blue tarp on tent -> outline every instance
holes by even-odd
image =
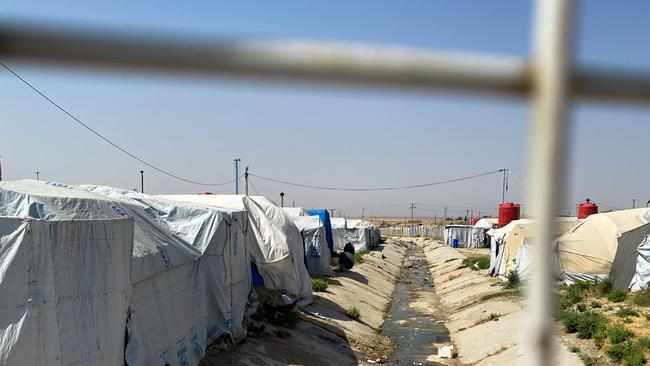
[[[324,226],[325,230],[326,241],[331,254],[334,254],[333,245],[332,231],[329,212],[325,209],[313,209],[306,211],[308,215],[313,216],[319,216],[321,221],[322,221]]]

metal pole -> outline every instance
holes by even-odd
[[[142,170],[140,170],[141,180],[141,193],[144,193],[144,177],[143,175],[144,171]]]
[[[280,192],[281,203],[281,207],[284,207],[284,194],[285,196],[284,192]]]
[[[504,203],[505,202],[507,187],[507,173],[508,169],[502,169],[503,174],[502,187],[502,202],[500,203]]]
[[[1,157],[3,156],[0,156],[0,181],[2,181],[2,166]]]
[[[247,197],[249,194],[249,174],[248,172],[249,168],[247,165],[245,168],[245,172],[244,176],[245,180],[245,193]]]
[[[634,210],[635,207],[636,199],[632,199],[632,207]]]
[[[41,180],[39,179],[40,173],[39,171],[35,171],[36,179],[37,180]]]
[[[234,160],[235,172],[235,194],[238,195],[239,193],[239,164],[240,160],[239,158],[235,158]]]
[[[100,32],[91,28],[46,27],[29,24],[3,22],[0,26],[0,57],[7,60],[38,62],[63,65],[76,68],[78,65],[165,73],[237,76],[300,81],[315,81],[386,87],[428,90],[449,89],[507,95],[525,95],[537,87],[531,81],[531,61],[523,58],[475,54],[451,53],[319,42],[287,41],[248,41],[240,39],[218,39],[182,38],[166,35],[155,37],[145,35],[114,32]],[[589,99],[649,104],[650,100],[650,74],[611,68],[587,68],[575,69],[572,75],[568,75],[572,95]]]
[[[535,47],[533,76],[534,96],[532,129],[532,152],[529,172],[530,184],[529,200],[532,212],[531,216],[538,219],[533,238],[533,246],[536,252],[529,292],[529,305],[530,317],[525,323],[522,335],[526,337],[527,355],[522,363],[536,365],[552,365],[554,360],[552,354],[552,314],[554,307],[553,277],[552,268],[554,268],[552,252],[555,248],[554,237],[556,223],[555,216],[563,201],[566,175],[564,162],[569,160],[566,153],[569,129],[567,111],[568,98],[569,64],[572,58],[571,50],[572,32],[572,0],[538,0],[536,12]]]

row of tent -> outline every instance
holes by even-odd
[[[594,280],[609,277],[617,287],[630,289],[634,291],[647,288],[650,282],[650,208],[640,208],[595,214],[580,220],[573,217],[557,217],[555,237],[551,247],[555,256],[555,271],[559,279],[569,284],[579,280]],[[536,222],[532,219],[515,220],[498,229],[492,220],[480,221],[473,227],[449,230],[450,235],[457,231],[467,236],[467,247],[481,247],[481,244],[490,247],[490,275],[504,277],[512,270],[516,270],[522,279],[527,279],[531,273],[531,267],[534,260],[534,252],[531,246]],[[480,237],[482,231],[488,240]]]
[[[0,364],[14,365],[197,365],[206,353],[206,346],[218,340],[233,344],[246,336],[245,319],[255,306],[253,283],[274,291],[283,298],[304,305],[312,301],[310,274],[330,274],[329,263],[333,247],[319,239],[328,235],[318,214],[297,220],[264,197],[209,195],[155,196],[103,186],[70,186],[57,183],[27,180],[0,183],[0,351]]]
[[[377,246],[381,240],[380,231],[370,222],[363,220],[348,219],[341,217],[330,217],[327,210],[306,210],[300,207],[284,207],[285,212],[291,216],[299,227],[300,221],[308,220],[309,215],[314,215],[320,219],[320,223],[324,226],[326,241],[331,251],[336,250],[342,250],[348,242],[354,246],[356,251],[363,251],[371,249]]]

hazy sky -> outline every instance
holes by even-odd
[[[130,74],[91,70],[63,70],[11,63],[15,70],[67,109],[110,138],[149,161],[188,179],[217,182],[233,179],[233,158],[238,157],[260,175],[309,184],[336,186],[383,186],[417,184],[466,176],[505,167],[513,171],[508,199],[522,202],[524,193],[529,109],[525,100],[336,87],[311,84],[262,83],[246,80]],[[180,35],[222,36],[227,35],[255,38],[300,38],[518,55],[529,53],[532,5],[526,1],[299,1],[233,2],[127,1],[93,2],[87,1],[45,2],[24,0],[0,2],[0,16],[6,20],[49,22],[65,25],[86,25]],[[0,70],[0,148],[4,180],[32,178],[37,169],[43,179],[71,183],[93,183],[129,188],[139,188],[139,170],[144,169],[146,193],[234,192],[232,186],[209,188],[179,182],[152,171],[88,133],[3,70]],[[650,108],[587,104],[575,107],[568,206],[589,196],[606,207],[629,208],[633,197],[644,203],[650,198],[648,140],[650,133]],[[458,211],[473,207],[474,213],[494,210],[501,198],[501,179],[498,174],[470,181],[416,190],[363,193],[315,191],[256,180],[252,182],[260,193],[277,200],[280,191],[285,191],[285,202],[307,207],[329,207],[357,216],[365,206],[366,214],[407,216],[410,201],[422,208],[415,213],[425,217],[441,213],[444,205]],[[650,53],[646,45],[650,35],[650,1],[580,1],[576,63],[628,67],[650,71]]]

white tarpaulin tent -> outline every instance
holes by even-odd
[[[346,225],[347,225],[346,238],[347,242],[352,243],[357,251],[364,250],[375,247],[379,243],[378,230],[374,228],[374,225],[370,222],[363,220],[358,220],[348,219]]]
[[[333,274],[330,268],[331,257],[325,236],[325,228],[319,216],[297,216],[293,218],[294,223],[302,235],[304,246],[306,263],[308,270],[311,275],[325,275],[329,276]]]
[[[498,222],[498,218],[480,218],[475,224],[472,228],[471,237],[471,248],[477,248],[488,247],[490,244],[490,237],[486,234]]]
[[[458,247],[466,248],[471,246],[472,234],[472,226],[468,225],[446,225],[445,228],[443,240],[447,246],[453,246],[453,241],[458,239]]]
[[[133,239],[133,220],[127,219],[56,221],[0,217],[0,365],[124,365],[124,335],[131,290],[130,268]],[[38,203],[33,201],[31,207],[37,209]],[[2,205],[12,203],[2,200]]]
[[[332,231],[332,236],[334,249],[342,250],[349,241],[347,239],[346,232],[347,228],[346,219],[342,217],[331,217],[330,219]]]
[[[531,240],[534,234],[534,230],[535,220],[523,219],[513,221],[508,226],[507,233],[496,244],[499,259],[500,263],[495,266],[494,276],[500,276],[505,277],[509,271],[513,270],[517,271],[521,279],[525,280],[529,278],[532,270],[533,257],[532,256],[534,252],[531,246]],[[555,237],[563,234],[575,226],[578,222],[575,217],[557,218],[557,225]]]
[[[230,195],[169,195],[164,197],[179,201],[190,202],[213,207],[238,210],[245,212],[248,216],[249,226],[245,237],[251,256],[264,280],[265,287],[284,291],[290,295],[302,299],[303,304],[311,301],[312,297],[310,276],[304,263],[304,249],[302,237],[290,216],[282,209],[264,197],[260,196]]]
[[[128,312],[123,313],[128,333],[128,343],[120,358],[120,366],[125,361],[130,365],[151,364],[196,365],[205,354],[206,345],[225,335],[236,341],[245,335],[243,320],[250,287],[250,270],[246,248],[240,241],[242,234],[235,222],[237,218],[215,209],[180,203],[142,194],[106,187],[86,186],[82,188],[48,182],[30,181],[0,182],[0,215],[53,221],[133,218],[133,246],[130,271],[132,288]],[[108,281],[116,273],[96,273],[96,281]],[[92,314],[104,311],[106,307],[99,301],[93,301]],[[92,352],[104,352],[95,347]]]
[[[304,216],[309,216],[306,212],[302,207],[283,207],[282,210],[292,218]]]
[[[589,279],[600,278],[609,276],[617,287],[627,288],[634,277],[638,253],[637,249],[644,239],[650,232],[650,208],[641,208],[596,214],[588,217],[558,239],[558,249],[562,273],[566,282],[570,283],[580,279]]]
[[[650,235],[647,235],[640,244],[637,249],[638,255],[635,271],[633,278],[630,284],[630,289],[633,291],[639,291],[648,288],[650,283]]]
[[[489,275],[496,276],[503,272],[501,268],[503,261],[505,242],[508,235],[518,223],[529,223],[531,220],[523,219],[515,220],[502,227],[489,229],[486,234],[490,237],[490,262]]]

